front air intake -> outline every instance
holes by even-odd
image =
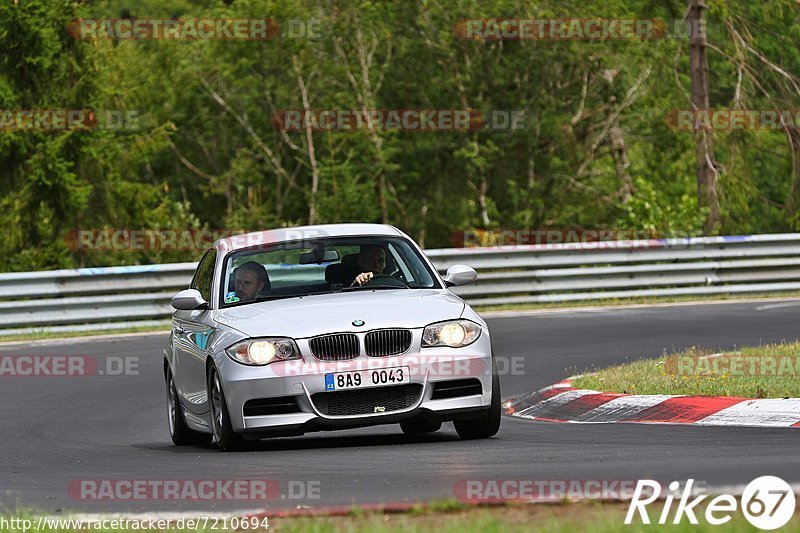
[[[359,356],[359,342],[357,336],[351,333],[335,334],[319,336],[310,339],[309,344],[312,353],[317,359],[329,361],[336,361],[354,359]]]
[[[398,329],[388,329],[368,332],[365,339],[365,347],[367,355],[373,357],[379,357],[397,355],[405,352],[410,348],[412,335],[410,330]]]

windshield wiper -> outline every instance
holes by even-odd
[[[381,290],[404,289],[411,289],[407,286],[393,285],[392,286],[386,285],[374,285],[370,286],[366,285],[362,285],[360,286],[354,286],[346,287],[342,289],[343,291],[366,290]]]
[[[310,296],[312,295],[331,294],[335,291],[328,290],[315,292],[293,294],[279,295],[266,295],[258,297],[252,301],[257,302],[276,300],[291,298]]]

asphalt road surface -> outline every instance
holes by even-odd
[[[450,423],[435,435],[406,437],[396,425],[262,441],[259,451],[221,454],[214,448],[179,448],[172,445],[168,435],[161,353],[166,334],[105,340],[77,341],[0,347],[0,355],[83,355],[96,358],[105,374],[86,377],[0,377],[0,504],[5,512],[24,509],[46,512],[70,511],[135,513],[156,511],[223,512],[289,507],[428,500],[454,497],[454,487],[466,480],[494,479],[555,480],[633,480],[647,478],[669,481],[693,478],[710,486],[740,485],[762,475],[777,475],[792,483],[800,483],[800,431],[783,429],[639,425],[586,425],[552,424],[504,417],[498,437],[479,441],[460,441]],[[698,346],[720,349],[800,338],[800,301],[697,305],[561,312],[489,319],[495,349],[507,372],[501,378],[503,398],[526,393],[553,383],[575,372],[634,359],[660,356],[663,351]],[[270,491],[270,501],[214,500],[101,500],[102,491],[82,495],[68,487],[85,480],[253,480],[276,480],[278,493]],[[117,371],[120,361],[137,364],[127,375],[107,375],[108,370]]]

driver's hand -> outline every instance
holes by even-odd
[[[365,272],[358,275],[350,286],[360,286],[364,284],[373,279],[373,272]]]

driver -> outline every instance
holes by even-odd
[[[362,245],[357,260],[358,265],[363,271],[356,277],[351,286],[360,286],[368,282],[373,279],[374,275],[382,273],[386,267],[386,253],[384,247],[379,245]]]
[[[263,288],[264,289],[268,282],[267,272],[264,266],[254,261],[248,261],[237,268],[235,272],[235,279],[234,283],[236,294],[243,301],[255,299]]]

